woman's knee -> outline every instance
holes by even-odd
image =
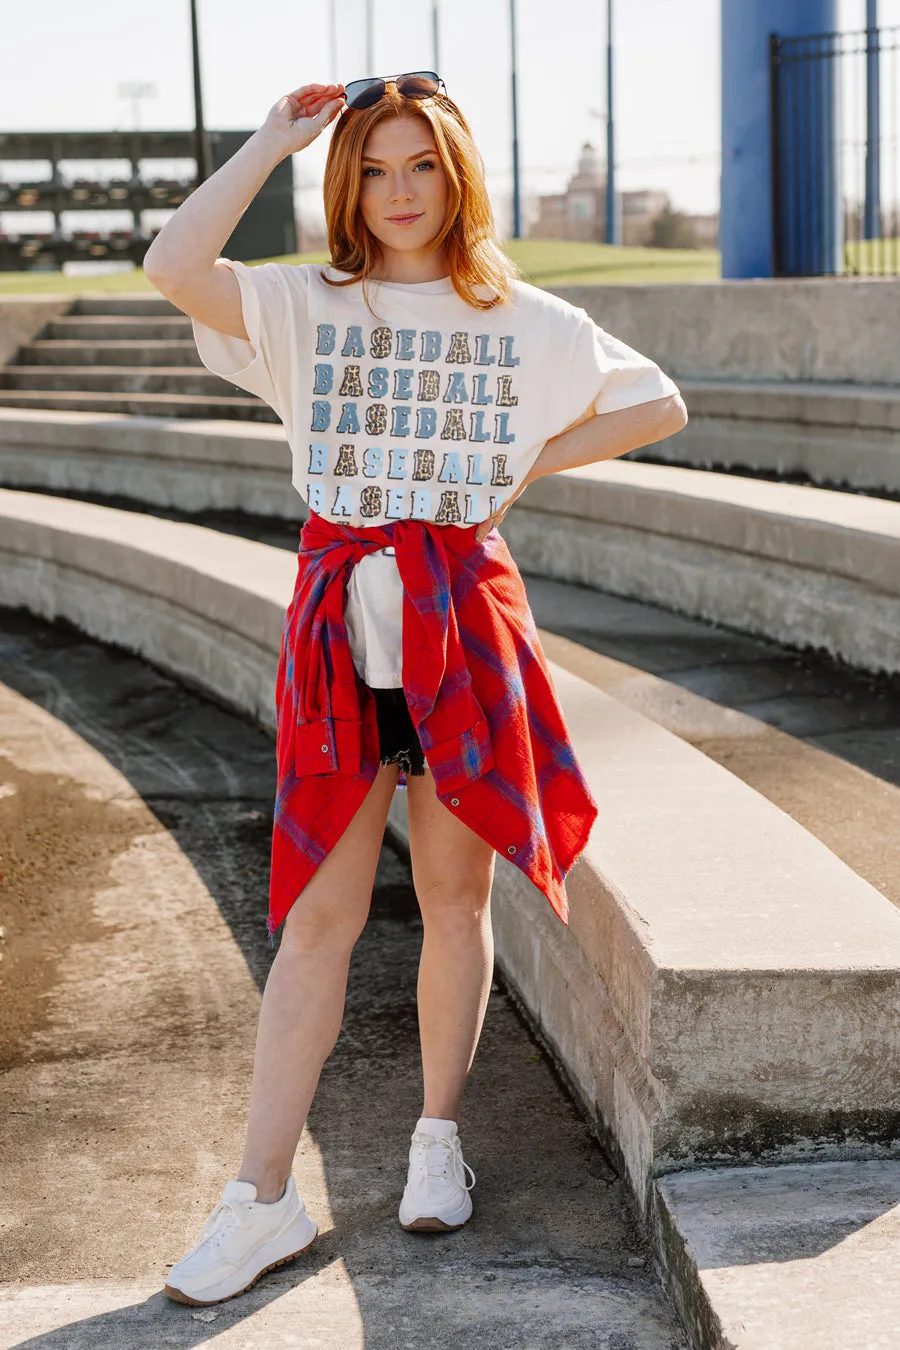
[[[424,924],[433,926],[476,927],[487,921],[490,912],[491,876],[480,872],[472,876],[465,875],[451,879],[440,879],[416,884],[416,893]]]
[[[304,896],[302,892],[286,915],[284,923],[281,945],[299,954],[319,953],[348,956],[364,929],[369,909],[369,901],[363,903],[361,897],[351,903],[345,895],[339,903],[332,897],[326,901]]]

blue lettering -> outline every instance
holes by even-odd
[[[331,355],[334,350],[336,335],[336,329],[335,325],[328,323],[321,323],[317,325],[318,339],[318,343],[316,349],[316,354]]]
[[[422,351],[420,359],[424,361],[436,361],[440,358],[442,342],[442,337],[440,331],[424,330],[421,336]]]
[[[387,396],[389,385],[389,370],[384,367],[374,367],[369,373],[368,389],[369,397],[375,399],[383,399]]]
[[[391,437],[401,437],[409,435],[409,420],[411,412],[411,408],[404,406],[394,406],[392,409],[392,416]]]
[[[389,461],[390,467],[387,475],[389,479],[401,479],[407,477],[407,466],[408,450],[403,448],[398,449],[391,449],[389,453]]]
[[[327,430],[330,424],[331,416],[331,404],[323,400],[313,400],[313,419],[310,429],[314,431],[323,431]]]
[[[345,434],[354,435],[359,434],[360,426],[355,403],[351,402],[343,405],[341,417],[338,425],[336,429],[336,434]]]
[[[421,440],[433,437],[436,433],[437,419],[437,409],[426,407],[417,409],[416,438]]]
[[[363,474],[367,477],[378,477],[383,471],[383,453],[382,449],[375,447],[370,447],[365,450],[363,457]]]

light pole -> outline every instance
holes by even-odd
[[[434,69],[436,73],[440,74],[439,27],[439,0],[432,0],[432,19],[433,41],[433,51]]]
[[[614,100],[613,74],[614,70],[613,49],[613,0],[607,0],[607,164],[606,187],[606,243],[616,245],[620,243],[616,205],[615,158]]]
[[[212,175],[212,160],[210,143],[205,129],[203,115],[197,8],[196,0],[190,0],[192,41],[193,77],[195,116],[195,154],[197,165],[197,186]]]
[[[366,0],[366,51],[367,73],[372,76],[374,72],[374,0]]]
[[[510,0],[511,60],[512,120],[513,195],[513,239],[521,239],[521,207],[519,161],[518,133],[517,86],[516,27],[516,0]]]
[[[156,84],[143,82],[121,82],[118,86],[119,96],[131,99],[135,132],[140,130],[140,100],[144,98],[155,97],[157,92]]]
[[[336,19],[336,0],[329,0],[329,45],[331,72],[331,82],[338,83],[337,24]]]

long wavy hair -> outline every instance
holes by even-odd
[[[444,224],[427,248],[433,252],[444,246],[454,287],[464,302],[484,311],[511,299],[511,282],[522,274],[499,246],[493,212],[485,182],[485,166],[466,119],[453,101],[440,92],[424,100],[408,100],[389,82],[383,97],[368,109],[342,111],[335,124],[326,160],[323,197],[332,266],[355,275],[340,281],[321,276],[327,284],[340,287],[362,282],[365,301],[371,311],[364,283],[382,256],[381,245],[365,224],[359,205],[363,150],[369,131],[386,117],[423,117],[431,129],[448,184],[448,207]],[[488,289],[487,296],[476,293],[478,285]]]

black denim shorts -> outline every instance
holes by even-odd
[[[425,771],[425,758],[402,687],[384,689],[372,688],[371,691],[375,699],[381,764],[397,763],[407,775],[423,776]]]

